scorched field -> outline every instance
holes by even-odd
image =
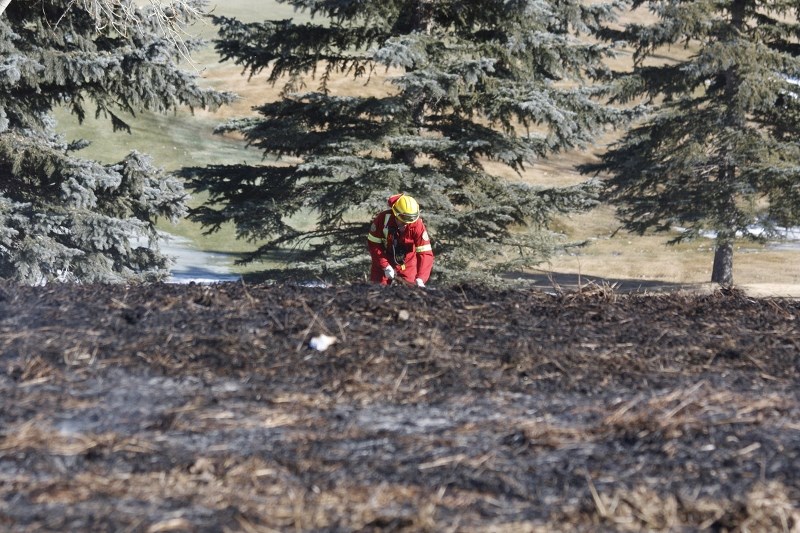
[[[213,285],[57,285],[35,288],[0,284],[0,529],[7,531],[465,531],[797,531],[800,526],[800,301],[750,298],[735,290],[703,294],[620,294],[600,286],[552,294],[529,289],[493,290],[471,285],[425,291],[403,287],[341,286],[327,289],[228,283]]]

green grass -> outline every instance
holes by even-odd
[[[172,172],[184,166],[203,166],[210,163],[227,164],[244,162],[253,163],[261,160],[261,154],[256,151],[245,149],[243,142],[211,133],[220,120],[194,117],[187,111],[182,110],[173,115],[160,115],[152,113],[143,113],[128,121],[131,126],[131,134],[121,131],[113,132],[107,120],[88,118],[81,124],[64,109],[57,109],[55,115],[59,125],[59,131],[70,140],[81,138],[89,140],[92,144],[81,152],[81,156],[105,163],[115,163],[134,150],[148,154],[157,166]]]
[[[211,134],[217,120],[194,117],[184,110],[170,116],[145,113],[131,121],[132,130],[130,134],[123,132],[112,132],[107,121],[90,118],[80,124],[64,110],[56,110],[56,116],[62,133],[69,139],[84,138],[93,143],[81,152],[81,156],[105,163],[115,163],[134,150],[147,154],[153,159],[155,165],[169,171],[174,171],[186,166],[204,166],[210,164],[258,163],[262,160],[260,152],[246,149],[241,141]],[[253,245],[236,239],[233,227],[228,226],[218,233],[206,235],[200,225],[184,219],[175,224],[160,220],[159,227],[164,231],[187,238],[200,250],[228,253],[238,253],[253,249]],[[190,205],[195,206],[202,204],[203,198],[198,196],[190,199]]]
[[[57,109],[55,115],[59,125],[58,130],[70,140],[81,138],[91,141],[92,145],[81,153],[85,157],[108,163],[117,162],[132,150],[148,154],[154,159],[156,165],[167,170],[175,170],[184,166],[196,166],[210,164],[252,163],[261,160],[261,153],[245,149],[243,142],[212,133],[215,126],[224,121],[227,115],[221,109],[217,114],[202,112],[202,116],[193,115],[188,109],[182,109],[173,114],[163,115],[146,112],[134,117],[126,116],[121,117],[133,127],[131,133],[113,132],[109,119],[89,117],[81,124],[64,109]],[[268,19],[294,18],[303,21],[310,20],[308,16],[295,13],[292,7],[269,0],[229,0],[212,8],[213,14],[236,18],[246,21],[258,21]],[[206,73],[220,68],[219,59],[210,43],[192,56],[192,64],[186,63],[186,69],[195,72],[201,79],[201,85],[212,86],[220,90],[231,90],[214,78],[207,79]],[[191,29],[191,36],[212,40],[216,34],[216,28],[208,21],[200,21]]]

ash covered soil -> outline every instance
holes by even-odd
[[[554,295],[528,289],[494,290],[471,286],[425,291],[403,287],[345,286],[326,289],[227,283],[215,285],[70,286],[24,287],[0,284],[0,529],[7,531],[475,531],[797,530],[800,526],[800,301],[750,298],[735,290],[710,294],[619,294],[600,286]],[[309,341],[323,334],[338,339],[324,351],[310,348]]]

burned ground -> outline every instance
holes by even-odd
[[[421,531],[732,530],[773,531],[800,527],[800,400],[800,301],[750,298],[738,292],[621,295],[599,286],[559,295],[521,289],[502,291],[468,286],[426,291],[401,287],[347,286],[328,288],[229,285],[53,286],[34,288],[0,285],[0,529],[14,531]],[[309,342],[322,334],[337,338],[325,351],[309,348]]]

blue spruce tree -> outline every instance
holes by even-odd
[[[160,278],[166,274],[167,259],[159,252],[155,224],[158,216],[173,220],[185,214],[187,195],[180,180],[163,174],[144,154],[132,153],[116,164],[101,164],[78,156],[87,143],[79,139],[67,140],[56,134],[51,111],[57,106],[66,106],[81,120],[89,113],[108,118],[116,131],[129,129],[124,117],[145,110],[168,112],[179,106],[212,108],[230,100],[230,95],[199,88],[193,75],[180,68],[178,60],[198,43],[178,40],[164,28],[162,19],[126,0],[108,3],[103,10],[91,10],[89,1],[47,0],[34,4],[13,0],[0,16],[0,248],[0,278],[42,284],[51,280],[110,281]],[[173,30],[185,26],[202,10],[204,3],[185,0],[165,7]]]
[[[649,9],[658,19],[651,24],[631,23],[619,32],[610,31],[608,37],[627,41],[635,51],[633,74],[625,73],[627,91],[619,95],[623,99],[648,99],[655,111],[603,155],[601,164],[585,166],[587,172],[604,172],[607,176],[605,197],[616,205],[625,228],[640,234],[651,230],[668,232],[678,226],[685,230],[669,242],[677,242],[703,235],[715,236],[715,252],[710,281],[726,285],[733,284],[733,250],[737,237],[759,240],[779,235],[778,227],[800,224],[800,101],[797,81],[800,77],[800,3],[753,0],[699,1],[632,1],[632,8]],[[675,61],[657,61],[668,48]],[[764,232],[751,232],[754,224],[760,225]]]
[[[515,260],[527,266],[545,259],[553,242],[545,226],[554,213],[593,206],[596,191],[592,182],[564,189],[545,189],[500,178],[487,170],[487,162],[500,163],[518,172],[553,153],[589,144],[606,125],[626,122],[628,113],[603,105],[606,48],[578,38],[600,29],[600,22],[614,19],[614,7],[577,1],[469,0],[284,0],[312,17],[310,24],[281,19],[252,24],[217,16],[213,21],[220,27],[216,47],[223,60],[239,64],[250,77],[264,73],[268,82],[282,85],[281,99],[255,107],[256,116],[234,120],[217,128],[220,133],[237,132],[267,157],[263,165],[225,165],[185,169],[191,189],[208,195],[208,201],[189,215],[213,231],[232,221],[241,237],[259,244],[244,260],[261,260],[277,250],[292,252],[287,263],[289,276],[362,279],[368,264],[365,239],[371,214],[385,207],[385,198],[396,192],[408,192],[420,202],[437,257],[436,273],[454,278],[489,268],[510,268]],[[376,75],[387,76],[387,89],[379,94],[341,94],[334,91],[332,80],[350,77],[372,84]]]

